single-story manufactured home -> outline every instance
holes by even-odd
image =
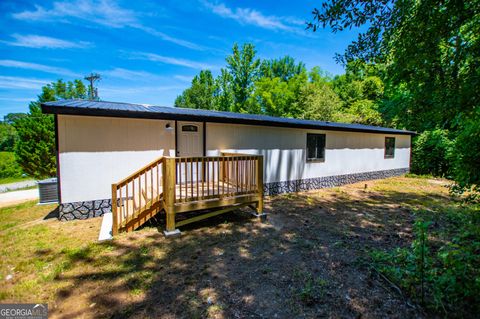
[[[55,115],[57,150],[57,175],[59,187],[60,218],[66,220],[99,216],[115,207],[124,213],[131,205],[133,210],[146,205],[154,206],[154,199],[165,198],[165,207],[202,199],[227,199],[229,193],[248,195],[252,203],[259,200],[251,194],[270,195],[333,186],[365,180],[381,178],[403,174],[409,172],[412,131],[356,124],[348,124],[216,111],[84,100],[62,100],[41,104],[42,112]],[[166,191],[170,188],[173,197],[169,205]],[[167,184],[170,177],[173,185]],[[169,173],[169,167],[175,171]]]

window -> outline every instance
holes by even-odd
[[[183,125],[182,127],[182,131],[185,132],[196,132],[198,131],[198,127],[194,125]]]
[[[395,138],[393,137],[385,137],[385,158],[394,158],[395,150]]]
[[[325,149],[326,135],[324,134],[307,134],[307,161],[323,161],[325,158]]]

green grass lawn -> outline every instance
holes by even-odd
[[[397,317],[410,318],[424,315],[371,269],[371,251],[392,251],[398,247],[409,248],[412,242],[416,210],[440,211],[445,209],[462,211],[465,205],[449,196],[445,180],[399,177],[295,194],[288,194],[267,198],[265,204],[268,220],[264,224],[252,218],[247,210],[227,214],[184,227],[180,237],[166,239],[161,232],[165,220],[128,234],[121,234],[109,242],[97,243],[101,217],[82,221],[60,222],[55,218],[43,219],[54,209],[55,205],[37,206],[31,202],[0,210],[0,303],[27,302],[48,302],[51,317],[138,317],[187,318],[274,317],[283,318],[328,316],[339,317]],[[454,228],[449,228],[442,241],[455,239]],[[445,219],[439,218],[434,227],[440,228]],[[471,283],[480,279],[470,278]]]
[[[13,183],[25,181],[29,180],[33,180],[32,177],[28,177],[29,176],[25,177],[10,177],[0,178],[0,185]]]

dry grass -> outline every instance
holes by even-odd
[[[369,249],[387,248],[409,245],[411,237],[412,209],[458,205],[448,195],[448,191],[444,186],[445,181],[399,177],[329,189],[271,197],[265,205],[270,219],[265,223],[256,222],[246,211],[224,215],[184,228],[182,237],[165,239],[155,224],[130,234],[122,234],[112,242],[96,243],[101,219],[69,222],[60,222],[55,219],[42,220],[54,206],[34,206],[30,203],[0,210],[0,237],[2,258],[0,262],[0,302],[48,302],[52,317],[155,317],[168,318],[319,317],[417,317],[422,315],[371,273],[366,263]],[[5,280],[9,274],[13,279]]]

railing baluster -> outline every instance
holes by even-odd
[[[138,206],[138,210],[139,212],[142,206],[141,195],[141,175],[139,175],[138,179],[139,179],[138,183],[139,189],[138,187],[139,195],[139,201]]]
[[[236,161],[236,174],[235,178],[236,182],[236,191],[238,194],[239,190],[239,165],[240,161],[238,157],[237,156],[235,163]]]
[[[204,158],[202,156],[201,161],[201,173],[202,191],[201,199],[203,199],[205,196],[204,192],[205,172],[204,162]]]
[[[129,201],[128,190],[130,183],[127,183],[126,186],[126,197],[127,203],[126,208],[126,212],[125,216],[122,217],[125,219],[127,219],[129,214],[129,204],[128,206]]]
[[[123,204],[122,191],[122,187],[117,188],[119,192],[120,210],[119,215],[121,216],[123,213]]]
[[[153,170],[150,170],[150,179],[151,177],[150,192],[151,195],[150,200],[150,205],[152,204],[154,199],[153,194]]]
[[[191,158],[189,159],[190,163],[190,190],[192,201],[194,197],[193,188],[193,159]]]
[[[220,196],[220,160],[223,158],[218,158],[217,161],[217,196]]]
[[[185,201],[189,200],[188,199],[188,169],[187,158],[185,158],[184,166],[185,168],[185,175],[184,173],[185,177]]]
[[[147,182],[147,172],[145,171],[142,175],[144,176],[145,186],[144,196],[142,196],[144,200],[144,205],[142,206],[146,206],[147,202],[148,189]]]
[[[197,201],[199,197],[199,167],[198,163],[199,165],[199,160],[197,159],[195,160],[196,172],[196,189],[197,195],[196,193],[197,197],[196,195]]]
[[[207,157],[206,162],[207,162],[206,165],[205,169],[206,171],[205,177],[206,175],[207,189],[207,197],[210,196],[210,175],[209,177],[210,169],[210,161]]]
[[[179,188],[179,200],[181,203],[182,199],[182,165],[181,158],[180,160],[177,164],[179,169],[178,173],[178,177],[179,181],[178,180]]]

